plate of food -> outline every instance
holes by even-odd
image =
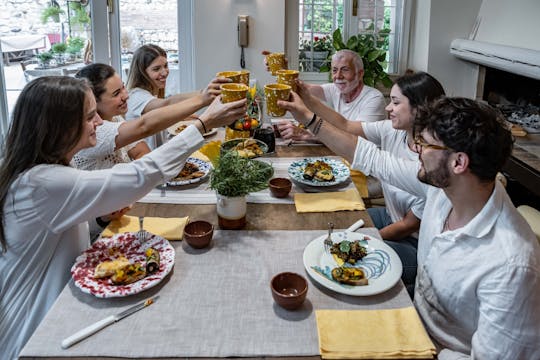
[[[100,238],[77,258],[71,269],[71,274],[76,286],[86,293],[102,298],[123,297],[139,293],[156,285],[162,281],[173,268],[175,256],[175,250],[165,238],[150,234],[145,242],[139,241],[135,233],[121,233],[109,238]]]
[[[249,158],[253,158],[262,156],[268,152],[268,148],[267,144],[259,140],[251,138],[240,138],[226,141],[221,145],[221,151],[236,151],[240,157]]]
[[[328,187],[343,183],[350,178],[350,172],[348,168],[342,161],[328,158],[308,158],[301,160],[291,163],[288,169],[288,173],[291,178],[298,183],[311,186],[322,187]]]
[[[186,120],[184,120],[174,125],[169,127],[167,130],[170,136],[175,136],[177,135],[190,125],[194,123],[194,121]],[[209,131],[203,134],[203,137],[207,137],[213,135],[217,132],[217,128],[214,128]]]
[[[326,234],[315,239],[306,246],[303,255],[304,266],[309,275],[317,282],[323,286],[339,293],[355,296],[367,296],[381,293],[391,288],[400,280],[402,272],[402,264],[396,252],[381,240],[359,233],[346,231],[332,233],[332,242],[331,253],[326,252],[323,244]]]
[[[207,162],[197,158],[189,157],[186,162],[183,168],[177,176],[167,182],[167,185],[174,186],[178,186],[190,184],[197,183],[203,180],[208,176],[211,169],[211,164]]]

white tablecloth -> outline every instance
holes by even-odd
[[[339,294],[318,285],[305,272],[302,259],[305,246],[318,236],[326,234],[324,230],[286,231],[232,231],[216,230],[210,248],[195,251],[183,242],[171,242],[176,249],[175,268],[161,284],[140,294],[124,298],[102,299],[83,293],[70,282],[22,351],[21,357],[125,357],[129,358],[210,357],[312,356],[319,354],[318,340],[315,311],[321,309],[386,309],[413,306],[401,281],[383,294],[365,297],[357,297]],[[309,288],[306,301],[297,311],[285,311],[274,303],[269,284],[273,275],[286,271],[298,272],[308,278]],[[66,350],[61,349],[60,342],[80,329],[112,314],[116,314],[139,301],[158,294],[160,298],[152,305],[104,329]],[[357,230],[373,237],[379,237],[375,228]]]
[[[50,41],[46,35],[20,35],[18,36],[5,36],[0,38],[2,52],[10,52],[27,50],[40,49],[50,49]]]

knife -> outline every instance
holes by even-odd
[[[160,297],[156,295],[154,298],[150,298],[140,303],[135,305],[120,313],[115,315],[111,315],[83,329],[79,331],[73,335],[68,337],[62,341],[61,345],[63,349],[67,349],[74,344],[92,335],[102,329],[132,314],[150,305]]]

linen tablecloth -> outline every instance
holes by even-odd
[[[326,231],[228,231],[216,230],[210,248],[195,251],[185,243],[172,243],[176,250],[175,266],[171,274],[159,285],[142,293],[124,298],[102,299],[83,293],[70,282],[63,291],[56,302],[23,350],[21,356],[60,357],[81,356],[142,358],[165,357],[214,357],[311,356],[319,354],[315,309],[384,309],[408,307],[412,304],[401,281],[385,293],[367,297],[355,297],[336,293],[318,285],[305,273],[302,256],[306,245]],[[284,271],[298,272],[308,278],[309,288],[306,301],[300,309],[290,312],[277,306],[272,299],[269,282],[274,275]],[[158,294],[160,298],[151,306],[106,328],[66,350],[61,349],[60,342],[80,329],[112,314],[116,314],[139,301]],[[357,230],[375,237],[379,235],[374,228]]]
[[[181,204],[216,204],[217,200],[215,191],[210,189],[209,184],[209,178],[199,183],[182,186],[161,187],[154,189],[138,201],[142,203],[158,203]],[[333,187],[316,187],[306,186],[302,187],[294,183],[292,189],[287,198],[277,198],[273,197],[268,189],[249,194],[246,199],[248,203],[263,203],[294,204],[294,194],[298,192],[310,192],[331,190],[332,191],[342,191],[350,189],[355,189],[355,185],[349,179],[345,183],[337,185]],[[288,167],[293,162],[304,158],[284,158],[262,157],[257,159],[271,164],[274,169],[274,173],[273,177],[283,177],[288,178]],[[326,158],[341,159],[340,157],[332,156]]]

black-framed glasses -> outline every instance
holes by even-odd
[[[426,148],[437,150],[447,150],[452,151],[454,150],[446,146],[442,145],[431,144],[426,142],[422,139],[418,137],[417,136],[414,140],[414,145],[422,150]]]

